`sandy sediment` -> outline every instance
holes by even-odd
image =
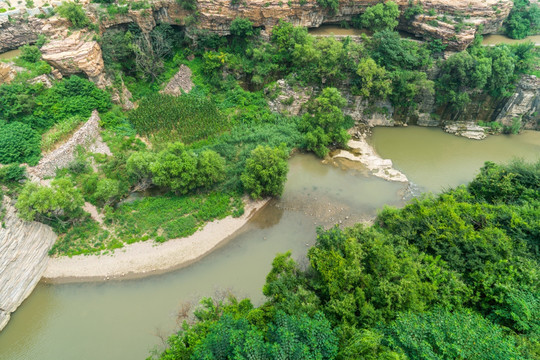
[[[110,254],[95,256],[78,255],[71,258],[67,257],[51,258],[41,281],[54,283],[96,281],[144,277],[168,271],[188,265],[207,254],[227,240],[238,230],[259,210],[266,205],[269,199],[258,201],[250,201],[245,206],[245,214],[237,218],[229,217],[211,222],[189,237],[170,240],[161,244],[150,241],[131,244]]]

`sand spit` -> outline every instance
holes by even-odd
[[[229,217],[208,223],[205,227],[189,237],[170,240],[161,244],[150,241],[131,244],[110,254],[94,256],[77,255],[71,258],[67,257],[51,258],[41,281],[49,283],[83,282],[88,281],[102,281],[118,279],[138,278],[157,274],[187,266],[207,254],[227,240],[249,220],[254,214],[268,203],[269,199],[250,201],[245,206],[245,214],[237,218]]]

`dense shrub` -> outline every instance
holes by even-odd
[[[56,12],[61,16],[67,19],[72,23],[74,28],[82,28],[90,24],[90,22],[84,11],[82,5],[71,2],[63,2],[62,4],[56,7]]]
[[[17,164],[10,164],[12,165],[5,166],[0,168],[0,183],[6,184],[9,183],[18,182],[24,179],[26,175],[26,168]]]
[[[336,88],[325,88],[319,97],[317,97],[307,113],[303,116],[300,128],[305,134],[304,140],[306,149],[313,151],[320,157],[327,156],[330,146],[344,146],[349,138],[345,128],[346,120],[341,109],[346,105],[346,101]]]
[[[32,63],[36,63],[41,57],[41,52],[37,46],[34,46],[26,45],[20,48],[21,52],[20,58],[24,60]]]
[[[38,161],[40,156],[40,138],[36,131],[32,130],[28,125],[18,122],[13,122],[4,125],[0,125],[0,163],[2,164],[19,163],[26,162],[31,165],[35,165]]]
[[[274,148],[260,145],[251,152],[251,156],[246,162],[246,167],[241,177],[242,182],[246,191],[251,195],[251,197],[257,199],[266,196],[280,196],[283,192],[285,182],[287,178],[288,168],[287,160],[289,155],[286,146],[283,144],[280,148]]]
[[[84,200],[80,191],[74,187],[70,180],[66,178],[54,179],[50,187],[37,185],[36,183],[30,182],[26,183],[17,200],[16,207],[19,212],[19,216],[24,219],[29,221],[34,220],[61,225],[79,220],[84,214],[82,207]]]
[[[505,23],[506,34],[513,39],[522,39],[529,35],[537,34],[540,29],[540,9],[537,3],[532,3],[528,0],[514,0],[514,5]]]
[[[520,353],[513,339],[505,335],[504,331],[498,326],[491,323],[480,315],[464,312],[451,313],[443,310],[435,310],[435,311],[422,314],[406,314],[402,315],[385,329],[386,335],[385,341],[389,347],[407,355],[409,359],[428,360],[442,360],[465,359],[475,360],[498,359],[525,359]]]
[[[399,24],[397,19],[400,13],[399,9],[396,3],[392,1],[388,1],[384,3],[379,3],[373,6],[368,6],[360,18],[360,23],[361,27],[371,30],[375,32],[385,30],[392,30]]]

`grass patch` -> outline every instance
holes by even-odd
[[[240,216],[244,210],[240,195],[215,192],[208,194],[201,194],[186,196],[177,196],[173,194],[157,197],[146,197],[129,203],[125,203],[114,209],[110,209],[106,215],[105,226],[102,226],[93,220],[88,218],[70,228],[65,234],[60,236],[50,252],[51,255],[65,255],[70,256],[84,254],[94,254],[121,248],[127,244],[153,239],[157,242],[164,242],[170,239],[186,237],[192,235],[207,222],[223,218],[230,215]]]
[[[79,116],[75,116],[67,119],[66,120],[56,124],[46,132],[42,136],[41,150],[45,153],[53,151],[57,144],[66,140],[76,131],[80,124],[84,122],[83,118]]]
[[[228,128],[227,118],[218,110],[215,103],[203,95],[190,93],[177,97],[171,95],[157,94],[150,95],[142,100],[138,108],[130,113],[129,119],[139,134],[148,137],[154,142],[181,141],[187,144],[222,132]]]

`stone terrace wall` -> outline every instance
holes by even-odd
[[[76,158],[77,147],[80,146],[91,152],[111,155],[109,148],[102,140],[99,131],[99,123],[100,119],[97,111],[95,109],[89,120],[66,142],[58,148],[50,153],[44,156],[35,167],[28,167],[28,173],[33,180],[37,180],[55,175],[56,169],[65,168]]]

